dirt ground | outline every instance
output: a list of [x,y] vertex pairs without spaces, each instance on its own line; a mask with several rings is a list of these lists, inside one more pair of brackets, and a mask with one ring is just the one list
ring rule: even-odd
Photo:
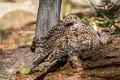
[[[72,68],[69,62],[65,61],[67,62],[63,63],[59,62],[48,71],[44,70],[46,71],[41,72],[34,70],[28,75],[22,75],[18,73],[15,75],[14,75],[16,78],[16,80],[120,80],[120,53],[120,38],[119,38],[115,40],[110,44],[101,48],[98,50],[86,53],[82,55],[82,66],[78,71]],[[30,13],[19,10],[8,13],[4,16],[0,22],[0,62],[1,62],[6,65],[6,66],[14,71],[15,69],[15,71],[21,68],[21,66],[26,66],[31,64],[33,60],[35,54],[30,51],[30,46],[24,46],[25,45],[31,45],[33,37],[35,36],[36,19],[36,15],[34,15]],[[97,17],[91,13],[87,12],[81,12],[77,13],[76,14],[81,18],[88,16],[86,15],[93,16],[88,18],[87,18],[89,22],[95,19]],[[16,0],[0,0],[1,1],[12,1],[14,2]],[[116,23],[117,26],[120,27],[120,23]],[[19,48],[17,48],[21,46],[23,46],[24,47]],[[8,26],[7,28],[2,28],[5,27]],[[116,21],[119,21],[117,18]],[[112,27],[113,27],[114,30],[114,24]],[[17,1],[20,2],[20,0]]]

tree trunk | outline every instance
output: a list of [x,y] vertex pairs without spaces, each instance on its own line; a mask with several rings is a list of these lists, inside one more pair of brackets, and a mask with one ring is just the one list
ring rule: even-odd
[[35,36],[43,37],[47,32],[49,30],[50,30],[51,27],[57,24],[58,24],[60,16],[60,14],[61,4],[62,0],[40,0],[39,5],[38,13],[37,20],[36,31]]

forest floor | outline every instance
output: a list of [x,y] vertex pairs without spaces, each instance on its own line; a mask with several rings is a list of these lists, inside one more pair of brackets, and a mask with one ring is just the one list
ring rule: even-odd
[[25,25],[21,27],[15,28],[16,27],[11,28],[13,27],[4,30],[0,32],[0,49],[4,50],[8,49],[12,49],[16,48],[20,46],[29,45],[31,45],[33,37],[34,37],[35,33],[36,22],[32,22],[30,23]]
[[[82,66],[80,71],[77,71],[71,67],[69,62],[67,62],[63,63],[59,62],[48,71],[39,72],[39,70],[34,70],[28,75],[22,75],[18,73],[15,76],[16,80],[120,80],[120,68],[119,64],[120,60],[120,53],[119,55],[120,49],[120,38],[116,38],[111,44],[107,45],[106,45],[98,50],[87,52],[82,55],[83,56],[82,61]],[[30,51],[30,46],[24,46],[25,45],[31,45],[33,37],[34,37],[35,33],[36,22],[34,18],[32,19],[31,19],[29,23],[25,24],[18,24],[16,25],[21,27],[14,27],[8,28],[3,31],[1,31],[1,43],[0,48],[3,50],[0,55],[0,62],[2,62],[8,69],[13,71],[13,73],[19,70],[22,66],[26,66],[31,65],[35,54]],[[95,17],[94,16],[87,19],[90,20],[88,21],[92,21]],[[84,16],[79,13],[80,16],[78,17]],[[23,47],[18,48],[19,46],[23,46]],[[27,22],[27,19],[26,20]],[[118,25],[119,27],[119,24]],[[59,65],[60,64],[62,65]]]
[[[83,55],[83,59],[81,71],[78,72],[73,69],[72,68],[68,62],[61,64],[63,65],[58,65],[62,63],[60,61],[57,65],[59,66],[55,66],[49,71],[44,73],[46,74],[42,74],[42,72],[36,71],[34,71],[28,75],[22,75],[18,73],[17,72],[16,79],[17,80],[35,80],[33,79],[42,80],[85,80],[120,80],[120,53],[120,38],[118,38],[115,40],[110,44],[103,47],[99,50],[88,53],[87,52]],[[22,66],[27,66],[31,64],[33,60],[35,54],[30,51],[30,46],[25,46],[27,45],[31,45],[33,37],[35,36],[36,19],[36,15],[26,12],[25,12],[21,10],[17,10],[17,11],[14,12],[14,11],[7,14],[2,18],[2,22],[0,18],[0,63],[2,62],[7,68],[15,72],[15,71],[19,70]],[[77,14],[83,21],[87,19],[88,21],[88,22],[92,21],[97,17],[94,15],[90,15],[93,13],[85,12],[79,13],[81,12],[77,13]],[[120,27],[120,23],[116,23],[117,26]],[[115,25],[111,26],[114,30]],[[87,15],[91,16],[93,17],[86,17]],[[119,19],[114,20],[117,21],[119,21]],[[20,48],[17,48],[21,46],[24,46]],[[61,20],[63,19],[62,17]],[[2,27],[7,27],[5,28]],[[21,0],[17,0],[19,1]]]

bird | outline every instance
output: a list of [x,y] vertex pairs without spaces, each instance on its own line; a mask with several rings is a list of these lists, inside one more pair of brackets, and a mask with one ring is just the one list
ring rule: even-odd
[[35,37],[36,40],[34,41],[37,41],[32,43],[38,43],[32,45],[36,45],[35,48],[35,53],[40,55],[35,59],[35,60],[32,65],[31,65],[27,68],[31,69],[34,68],[38,66],[40,70],[44,70],[44,69],[46,66],[50,68],[51,66],[52,65],[53,65],[58,61],[62,59],[62,57],[68,56],[70,58],[68,58],[72,65],[75,66],[76,70],[78,67],[79,69],[81,65],[81,61],[79,55],[81,54],[85,54],[81,51],[87,51],[89,49],[93,49],[100,45],[101,44],[100,37],[99,33],[92,27],[80,21],[79,17],[78,17],[75,15],[67,15],[64,20],[60,23],[52,27],[48,32],[43,38],[38,37]]

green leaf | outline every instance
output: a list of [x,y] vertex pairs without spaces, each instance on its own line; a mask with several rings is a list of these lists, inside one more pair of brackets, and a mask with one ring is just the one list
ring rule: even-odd
[[102,19],[104,20],[95,20],[96,23],[100,24],[104,24],[108,23],[108,20]]
[[94,23],[97,24],[93,21],[90,21],[89,24],[90,25],[92,26]]
[[89,17],[87,16],[84,17],[80,19],[82,22],[86,22]]
[[105,19],[100,19],[102,20],[95,20],[95,23],[99,26],[103,27],[108,25],[109,23],[109,21]]
[[26,75],[30,73],[30,70],[24,67],[23,66],[20,70],[20,72],[21,74]]

